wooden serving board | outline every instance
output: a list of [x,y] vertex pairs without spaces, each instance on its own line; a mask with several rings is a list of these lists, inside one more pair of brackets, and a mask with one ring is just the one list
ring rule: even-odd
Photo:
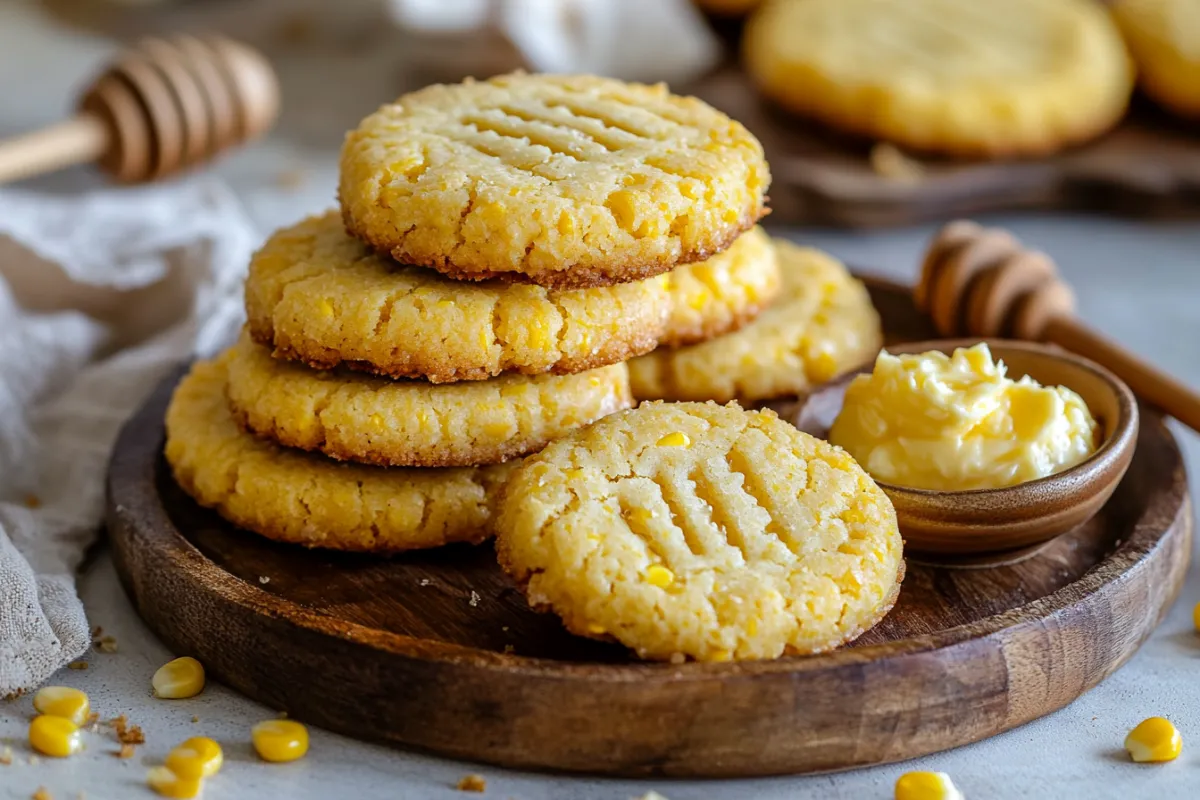
[[829,131],[812,122],[782,112],[761,99],[743,72],[731,65],[686,88],[742,122],[762,141],[772,172],[770,223],[866,227],[900,225],[1011,209],[1054,208],[1110,212],[1143,217],[1200,217],[1200,126],[1179,121],[1139,99],[1130,115],[1113,131],[1095,141],[1046,158],[1010,161],[958,161],[917,158],[923,175],[911,183],[879,175],[872,167],[868,154],[873,144]]
[[[825,655],[756,662],[669,665],[634,662],[621,647],[571,637],[552,615],[534,614],[496,564],[491,546],[457,546],[385,560],[306,550],[240,532],[191,501],[175,484],[162,457],[164,411],[179,372],[163,384],[122,431],[110,465],[107,522],[118,572],[142,617],[173,651],[198,657],[212,675],[246,695],[303,721],[355,736],[510,767],[629,775],[746,776],[842,769],[909,758],[983,739],[1065,706],[1120,666],[1152,631],[1180,589],[1188,564],[1192,521],[1181,453],[1159,414],[1144,408],[1137,454],[1125,479],[1099,516],[1023,562],[989,569],[950,569],[911,563],[895,610],[852,646]],[[871,281],[872,294],[893,339],[929,338],[930,330],[899,285]]]

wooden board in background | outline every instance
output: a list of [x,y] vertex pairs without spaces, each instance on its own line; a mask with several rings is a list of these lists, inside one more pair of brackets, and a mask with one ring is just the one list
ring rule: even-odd
[[[199,657],[212,676],[264,704],[307,722],[354,736],[510,767],[627,775],[748,776],[841,769],[901,760],[976,741],[1050,713],[1072,701],[1118,668],[1152,631],[1177,594],[1188,567],[1192,521],[1181,454],[1161,415],[1144,407],[1137,454],[1125,479],[1099,516],[1021,563],[984,570],[955,570],[910,563],[898,603],[885,620],[851,646],[824,655],[754,662],[670,665],[635,662],[623,648],[570,636],[554,616],[533,613],[496,564],[491,546],[457,546],[385,559],[303,550],[240,532],[193,502],[176,486],[162,457],[164,410],[179,372],[162,386],[122,431],[109,469],[107,522],[118,572],[140,615],[174,652]],[[929,338],[930,330],[901,286],[871,281],[872,294],[892,341]]]
[[729,66],[687,89],[743,122],[763,142],[773,175],[770,223],[865,227],[903,225],[1010,209],[1058,209],[1100,211],[1144,217],[1200,217],[1200,125],[1188,126],[1141,102],[1113,132],[1091,143],[1047,158],[1004,162],[960,162],[919,159],[924,175],[913,183],[885,177],[873,171],[869,158],[870,143],[858,142],[782,112],[760,99],[744,73]]

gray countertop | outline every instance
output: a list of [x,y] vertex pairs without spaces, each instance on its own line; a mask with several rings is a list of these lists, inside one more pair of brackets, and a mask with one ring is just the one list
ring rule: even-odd
[[[117,638],[118,653],[89,653],[87,671],[64,671],[57,681],[84,689],[103,716],[123,713],[146,730],[147,743],[131,761],[116,759],[110,742],[94,736],[89,751],[67,761],[30,764],[23,737],[31,708],[29,699],[0,703],[0,738],[13,744],[16,761],[0,768],[0,798],[28,798],[42,785],[57,799],[152,797],[144,787],[145,768],[160,761],[170,746],[191,735],[210,735],[226,746],[226,768],[206,787],[207,798],[460,798],[453,784],[475,771],[488,778],[487,798],[625,800],[654,790],[670,800],[725,798],[890,798],[895,777],[909,768],[948,771],[968,798],[1087,798],[1190,797],[1200,794],[1200,689],[1195,678],[1200,639],[1191,622],[1191,609],[1200,598],[1200,578],[1194,568],[1182,596],[1156,634],[1124,668],[1080,700],[1056,714],[987,741],[913,762],[818,777],[712,782],[619,781],[516,773],[386,749],[313,729],[309,757],[290,766],[258,763],[248,744],[248,727],[272,712],[214,683],[192,701],[159,701],[150,697],[149,676],[171,655],[140,622],[118,584],[108,555],[102,549],[85,569],[80,586],[92,622]],[[992,217],[1055,258],[1079,295],[1081,314],[1090,323],[1195,386],[1199,384],[1200,224],[1152,223],[1058,214]],[[62,100],[82,75],[110,51],[108,43],[90,36],[66,35],[43,22],[27,7],[0,7],[0,135],[53,119],[66,105]],[[284,132],[223,162],[217,170],[231,184],[263,231],[333,204],[336,140],[288,135]],[[826,249],[849,263],[910,281],[931,227],[865,233],[788,229],[777,233]],[[1171,717],[1182,731],[1185,753],[1174,763],[1148,766],[1129,764],[1120,747],[1126,732],[1142,718],[1157,714]],[[92,176],[78,170],[33,184],[48,191],[68,191],[98,184]],[[343,128],[385,97],[376,86],[348,119],[337,122]],[[1179,435],[1190,464],[1200,453],[1196,436]]]

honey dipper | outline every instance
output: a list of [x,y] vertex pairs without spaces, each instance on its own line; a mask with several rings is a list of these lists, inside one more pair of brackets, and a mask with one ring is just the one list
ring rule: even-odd
[[273,124],[279,108],[279,91],[275,74],[265,58],[247,46],[219,36],[178,36],[165,39],[147,38],[122,54],[95,79],[78,102],[76,116],[64,122],[0,143],[0,184],[79,163],[95,162],[118,181],[129,183],[153,180],[207,161],[219,152],[259,136]]
[[1135,393],[1191,428],[1200,433],[1200,394],[1142,360],[1135,354],[1082,324],[1074,316],[1074,294],[1058,274],[1054,262],[1042,253],[1027,249],[1007,231],[962,220],[948,223],[934,238],[924,259],[914,298],[917,308],[930,315],[940,335],[947,337],[1014,338],[1055,344],[1102,365],[1123,380]]

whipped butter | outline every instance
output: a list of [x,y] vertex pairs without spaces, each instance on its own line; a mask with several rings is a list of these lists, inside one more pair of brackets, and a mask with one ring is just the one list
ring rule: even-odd
[[1015,381],[1007,377],[1003,361],[994,361],[986,343],[966,349],[956,349],[951,357],[939,352],[895,356],[883,351],[877,358],[873,372],[856,377],[849,385],[842,410],[830,430],[829,441],[847,450],[875,479],[900,486],[947,491],[1005,487],[1051,475],[1082,462],[1095,450],[1098,425],[1080,395],[1063,386],[1043,387],[1028,376]]

